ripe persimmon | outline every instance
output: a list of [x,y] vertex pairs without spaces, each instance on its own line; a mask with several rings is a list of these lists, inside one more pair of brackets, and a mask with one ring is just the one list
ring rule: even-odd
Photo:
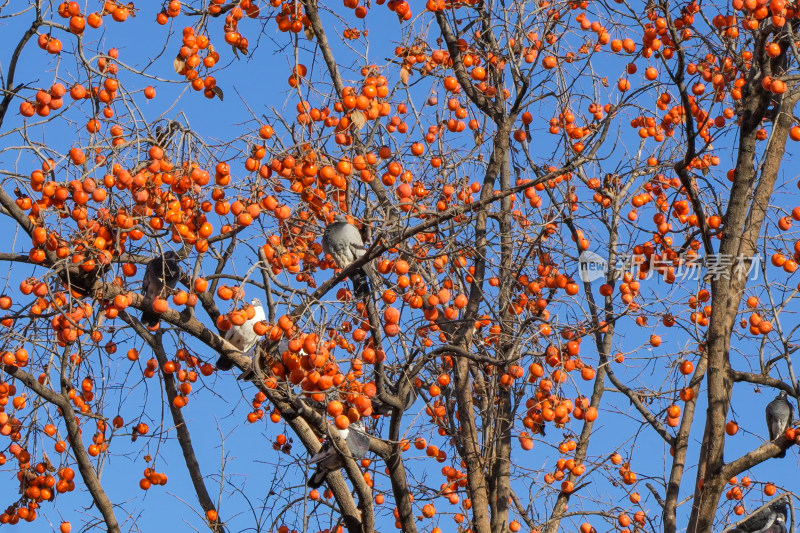
[[162,313],[166,312],[169,308],[169,302],[164,298],[159,297],[154,300],[152,304],[152,309],[157,313]]
[[342,414],[335,417],[334,422],[337,428],[341,430],[342,429],[347,429],[350,424],[350,420],[347,415]]

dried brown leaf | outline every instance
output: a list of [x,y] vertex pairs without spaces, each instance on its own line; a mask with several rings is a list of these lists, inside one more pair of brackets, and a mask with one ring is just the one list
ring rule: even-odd
[[186,63],[183,58],[179,55],[177,55],[173,63],[173,65],[174,69],[177,74],[182,74],[186,66]]
[[403,84],[408,85],[410,73],[410,70],[404,65],[400,70],[400,78],[403,83]]
[[363,129],[363,128],[366,123],[366,118],[364,114],[360,111],[354,111],[351,115],[351,120],[356,129],[359,130]]

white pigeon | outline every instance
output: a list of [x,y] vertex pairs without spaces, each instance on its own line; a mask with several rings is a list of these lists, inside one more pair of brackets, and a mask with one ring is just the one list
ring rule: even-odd
[[350,455],[355,461],[363,458],[369,450],[370,439],[362,420],[351,424],[348,429],[339,430],[340,437],[346,441],[348,450],[337,450],[330,439],[326,439],[320,450],[309,459],[308,465],[316,464],[317,468],[306,484],[311,488],[317,488],[321,486],[328,474],[344,467],[342,453]]
[[[346,268],[353,262],[363,256],[366,251],[362,238],[357,228],[346,221],[344,217],[339,215],[336,220],[325,228],[322,240],[323,253],[331,255],[340,270]],[[353,288],[355,295],[362,298],[368,296],[370,291],[367,274],[365,270],[361,268],[351,273],[350,277],[353,282]]]
[[[255,333],[254,328],[255,324],[266,319],[265,312],[260,300],[255,297],[251,302],[254,308],[255,312],[252,318],[247,320],[241,325],[234,325],[225,333],[224,338],[240,351],[244,353],[250,351],[257,342],[260,336]],[[216,364],[217,368],[224,371],[229,370],[233,367],[233,362],[227,355],[221,354]]]

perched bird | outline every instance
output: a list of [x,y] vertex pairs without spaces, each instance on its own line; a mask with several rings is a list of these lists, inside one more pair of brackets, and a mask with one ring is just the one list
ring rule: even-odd
[[[361,236],[357,228],[348,222],[340,215],[337,220],[325,227],[322,242],[323,253],[331,255],[339,268],[344,269],[365,254],[366,249]],[[368,296],[370,290],[366,271],[362,268],[350,274],[353,284],[353,288],[355,295],[361,298]]]
[[350,425],[349,429],[339,430],[340,436],[346,441],[348,450],[337,450],[331,439],[326,439],[320,450],[309,459],[308,463],[317,465],[316,469],[307,482],[308,487],[317,488],[321,486],[328,474],[344,467],[344,462],[342,454],[349,454],[355,461],[363,458],[369,450],[370,439],[366,432],[363,422],[359,421]]
[[165,296],[174,289],[181,275],[181,271],[178,264],[179,260],[178,254],[172,251],[168,251],[161,256],[155,257],[148,262],[144,275],[142,287],[145,300],[141,318],[141,322],[149,327],[155,327],[160,321],[159,315],[152,310],[152,303],[156,298]]
[[[255,324],[266,319],[265,312],[260,300],[255,298],[250,301],[255,310],[253,317],[247,320],[241,325],[234,325],[225,333],[224,338],[240,351],[244,353],[252,349],[258,340],[260,336],[255,333],[254,328]],[[233,361],[226,355],[222,354],[217,361],[216,365],[218,369],[225,371],[230,370],[233,366]]]
[[774,523],[769,527],[763,530],[763,533],[788,533],[786,525],[786,516],[779,514],[775,519]]
[[[376,394],[372,399],[373,414],[389,415],[392,411],[392,407],[380,401]],[[405,398],[402,410],[403,412],[411,408],[416,401],[418,396],[418,389],[412,384]],[[396,396],[401,384],[399,382],[396,387],[388,383],[386,389],[387,387],[389,393]]]
[[[768,404],[766,408],[766,420],[768,428],[770,441],[773,441],[784,433],[791,422],[793,417],[793,406],[787,399],[787,395],[786,391],[780,391],[773,401]],[[782,450],[776,457],[782,458],[786,456],[786,451]]]
[[769,506],[754,513],[746,519],[729,533],[787,533],[786,525],[787,513],[787,503],[785,499],[782,499],[773,503]]

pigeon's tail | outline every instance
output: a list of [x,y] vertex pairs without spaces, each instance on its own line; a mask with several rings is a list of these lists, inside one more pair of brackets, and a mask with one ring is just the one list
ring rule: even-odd
[[[244,354],[251,358],[251,365],[247,370],[237,377],[237,380],[249,381],[254,379],[256,376],[256,365],[258,365],[260,361],[259,359],[261,356],[258,350],[257,344],[253,346],[256,348],[255,352],[252,352],[253,347]],[[230,359],[223,354],[217,364],[218,368],[223,368],[218,365],[223,359],[228,360]],[[232,368],[234,363],[231,361],[225,370]]]
[[319,451],[309,458],[308,463],[310,465],[321,463],[331,459],[335,459],[336,455],[336,451],[331,448],[329,441],[326,441],[322,447]]
[[141,322],[146,326],[150,328],[155,327],[159,323],[160,319],[158,315],[150,311],[142,311]]
[[373,409],[373,414],[380,415],[389,416],[392,412],[392,408],[388,405],[378,400],[373,399],[372,405]]
[[254,379],[256,375],[255,371],[252,368],[244,372],[236,378],[239,381],[250,381]]
[[222,354],[218,359],[216,363],[216,367],[220,370],[225,371],[231,370],[233,368],[234,364],[233,360],[226,355]]
[[370,293],[370,288],[367,274],[364,270],[360,269],[350,275],[353,284],[353,288],[355,296],[362,299],[368,297]]
[[319,488],[323,483],[328,473],[328,469],[325,469],[323,465],[320,465],[309,479],[307,482],[307,486],[314,489]]

